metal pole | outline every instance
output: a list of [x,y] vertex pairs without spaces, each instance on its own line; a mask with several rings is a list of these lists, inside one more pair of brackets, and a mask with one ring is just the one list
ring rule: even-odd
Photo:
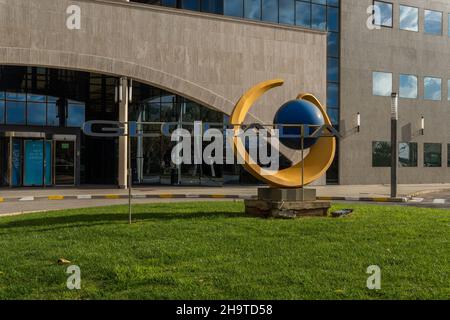
[[391,197],[393,198],[397,197],[397,178],[398,156],[398,146],[397,148],[398,142],[397,134],[398,122],[398,93],[392,93],[391,110]]
[[132,195],[132,181],[131,160],[131,139],[129,130],[129,126],[128,128],[127,135],[127,145],[128,165],[128,177],[127,181],[128,189],[128,195],[129,223],[130,225],[132,222],[132,207],[131,203]]
[[304,129],[304,125],[302,125],[301,128],[301,156],[302,160],[301,165],[301,182],[302,188],[301,186],[302,192],[302,201],[304,201],[304,134],[305,130]]

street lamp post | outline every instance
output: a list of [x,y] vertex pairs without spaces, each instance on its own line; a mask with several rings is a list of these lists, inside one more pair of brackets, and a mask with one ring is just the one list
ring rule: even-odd
[[398,124],[398,93],[392,93],[391,98],[391,198],[397,197],[397,179],[398,157],[398,150],[397,146],[398,142],[397,132]]

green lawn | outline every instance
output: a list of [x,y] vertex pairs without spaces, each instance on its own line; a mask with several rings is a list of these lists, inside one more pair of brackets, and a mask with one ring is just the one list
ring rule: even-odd
[[[450,299],[450,214],[448,210],[345,204],[333,208],[350,207],[356,209],[352,215],[344,218],[306,218],[295,220],[280,220],[253,218],[243,215],[243,202],[204,202],[198,203],[149,204],[135,206],[135,224],[127,225],[127,207],[120,206],[72,210],[0,218],[0,299],[262,299]],[[62,257],[81,267],[81,290],[67,290],[66,285],[66,266],[56,264],[57,259]],[[379,265],[382,271],[381,290],[367,290],[366,285],[366,268],[370,265]]]

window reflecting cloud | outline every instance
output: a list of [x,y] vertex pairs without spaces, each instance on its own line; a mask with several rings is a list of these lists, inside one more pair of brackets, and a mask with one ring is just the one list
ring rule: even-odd
[[381,26],[392,27],[392,16],[393,8],[392,4],[378,1],[374,1],[375,13],[375,24]]
[[439,78],[425,77],[424,80],[424,98],[427,100],[434,100],[436,101],[441,100],[441,90],[442,80]]
[[392,92],[392,74],[390,73],[378,72],[373,72],[372,76],[373,84],[373,95],[380,96],[390,96]]
[[407,75],[401,74],[400,77],[400,85],[399,96],[402,98],[410,98],[414,99],[417,98],[418,93],[417,86],[418,80],[417,82],[417,77],[413,75]]
[[442,12],[427,10],[425,10],[424,23],[424,25],[425,33],[441,35],[442,33]]
[[418,31],[418,27],[419,19],[418,12],[419,14],[418,8],[415,8],[401,5],[400,8],[400,29],[404,30],[413,31]]

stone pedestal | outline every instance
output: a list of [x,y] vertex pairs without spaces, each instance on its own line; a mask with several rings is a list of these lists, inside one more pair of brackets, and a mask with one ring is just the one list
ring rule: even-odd
[[250,215],[264,217],[287,218],[294,218],[308,216],[326,216],[331,205],[330,202],[316,200],[316,189],[306,189],[302,190],[301,188],[295,189],[267,188],[258,188],[258,200],[245,200],[245,212]]

